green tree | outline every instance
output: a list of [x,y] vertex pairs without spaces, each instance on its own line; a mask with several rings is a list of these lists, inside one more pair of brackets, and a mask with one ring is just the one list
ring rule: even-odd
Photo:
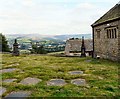
[[5,36],[4,35],[3,36],[1,32],[0,35],[0,51],[5,52],[9,52],[10,50],[7,44],[7,41]]
[[32,48],[35,50],[32,52],[39,54],[47,54],[47,51],[45,50],[43,45],[40,45],[39,47],[36,45],[32,45]]

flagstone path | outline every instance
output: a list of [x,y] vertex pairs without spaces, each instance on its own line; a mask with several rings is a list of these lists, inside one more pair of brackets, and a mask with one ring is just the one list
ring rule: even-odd
[[3,81],[3,82],[8,83],[10,83],[18,79],[6,79],[4,80]]
[[64,82],[66,81],[62,79],[52,79],[46,83],[48,84],[46,85],[51,86],[63,86],[68,83]]
[[91,62],[93,60],[85,60],[85,62]]
[[28,77],[24,79],[20,82],[20,84],[27,85],[34,85],[42,81],[41,79]]
[[71,83],[76,85],[79,86],[85,86],[86,84],[86,83],[85,79],[75,79],[70,81],[72,82]]
[[12,92],[5,97],[5,99],[12,99],[13,96],[13,99],[25,99],[25,97],[27,97],[32,93],[28,91],[18,91],[16,92]]
[[16,64],[11,64],[8,66],[17,66],[21,64],[18,63],[14,63]]
[[7,73],[12,72],[20,69],[14,68],[10,68],[8,69],[4,69],[0,70],[0,73]]
[[69,74],[74,75],[83,74],[83,71],[72,71],[68,72]]
[[[19,84],[26,85],[26,86],[29,85],[35,85],[42,81],[42,80],[37,78],[27,77],[28,78],[23,78],[25,79],[21,80]],[[21,97],[28,97],[31,93],[32,92],[27,91],[29,92],[25,91],[19,91],[17,92],[12,92],[5,97],[6,99],[10,97],[20,97],[20,98],[21,99]],[[50,79],[50,80],[46,82],[48,86],[63,86],[67,84],[64,79]],[[80,78],[76,79],[71,79],[71,84],[73,84],[79,86],[85,86],[86,84],[86,83],[85,79],[81,79]],[[10,68],[8,69],[4,69],[0,70],[0,73],[9,73],[20,69],[14,68]],[[75,76],[73,75],[78,75],[83,74],[83,71],[75,70],[77,71],[70,71],[68,72],[69,74]],[[1,82],[6,83],[11,83],[15,81],[16,80],[18,79],[10,78],[12,79],[6,79]],[[0,95],[4,94],[6,92],[6,88],[2,87],[0,87]],[[22,73],[22,71],[19,72]]]
[[2,87],[0,87],[0,96],[6,92],[6,88]]

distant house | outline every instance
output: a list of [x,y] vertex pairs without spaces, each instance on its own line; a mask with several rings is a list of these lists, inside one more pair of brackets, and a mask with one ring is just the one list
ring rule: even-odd
[[[70,56],[80,56],[81,54],[81,50],[82,40],[77,38],[72,38],[66,41],[65,51],[65,55]],[[85,43],[86,51],[88,54],[92,52],[93,48],[92,50],[93,47],[92,44],[93,46],[92,40],[88,40],[88,39],[84,41]]]
[[113,60],[120,61],[120,2],[117,4],[105,14],[99,19],[96,22],[92,24],[93,34],[93,47],[94,57],[99,56],[102,58],[109,59]]

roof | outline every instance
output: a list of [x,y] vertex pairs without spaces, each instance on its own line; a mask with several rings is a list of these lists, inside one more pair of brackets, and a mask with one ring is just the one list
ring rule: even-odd
[[106,13],[99,19],[94,23],[93,22],[92,26],[95,26],[103,23],[117,19],[119,19],[120,17],[120,2],[118,3]]
[[[81,51],[82,40],[80,39],[76,40],[78,39],[73,39],[75,40],[67,40],[66,45],[67,46],[68,46],[70,51]],[[86,51],[92,51],[93,49],[93,43],[91,39],[86,39],[88,40],[84,40],[85,48],[86,46]]]

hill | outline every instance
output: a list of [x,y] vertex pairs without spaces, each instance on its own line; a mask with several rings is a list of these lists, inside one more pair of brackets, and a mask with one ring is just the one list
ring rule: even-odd
[[28,39],[40,41],[43,40],[41,41],[46,40],[51,40],[60,41],[64,41],[68,39],[69,38],[74,38],[72,37],[77,38],[82,38],[83,35],[85,38],[86,39],[91,39],[92,37],[92,35],[90,34],[81,34],[67,35],[48,35],[34,34],[6,34],[6,36],[8,40],[15,39],[15,38],[18,39],[22,39],[22,38],[26,39],[27,38]]

